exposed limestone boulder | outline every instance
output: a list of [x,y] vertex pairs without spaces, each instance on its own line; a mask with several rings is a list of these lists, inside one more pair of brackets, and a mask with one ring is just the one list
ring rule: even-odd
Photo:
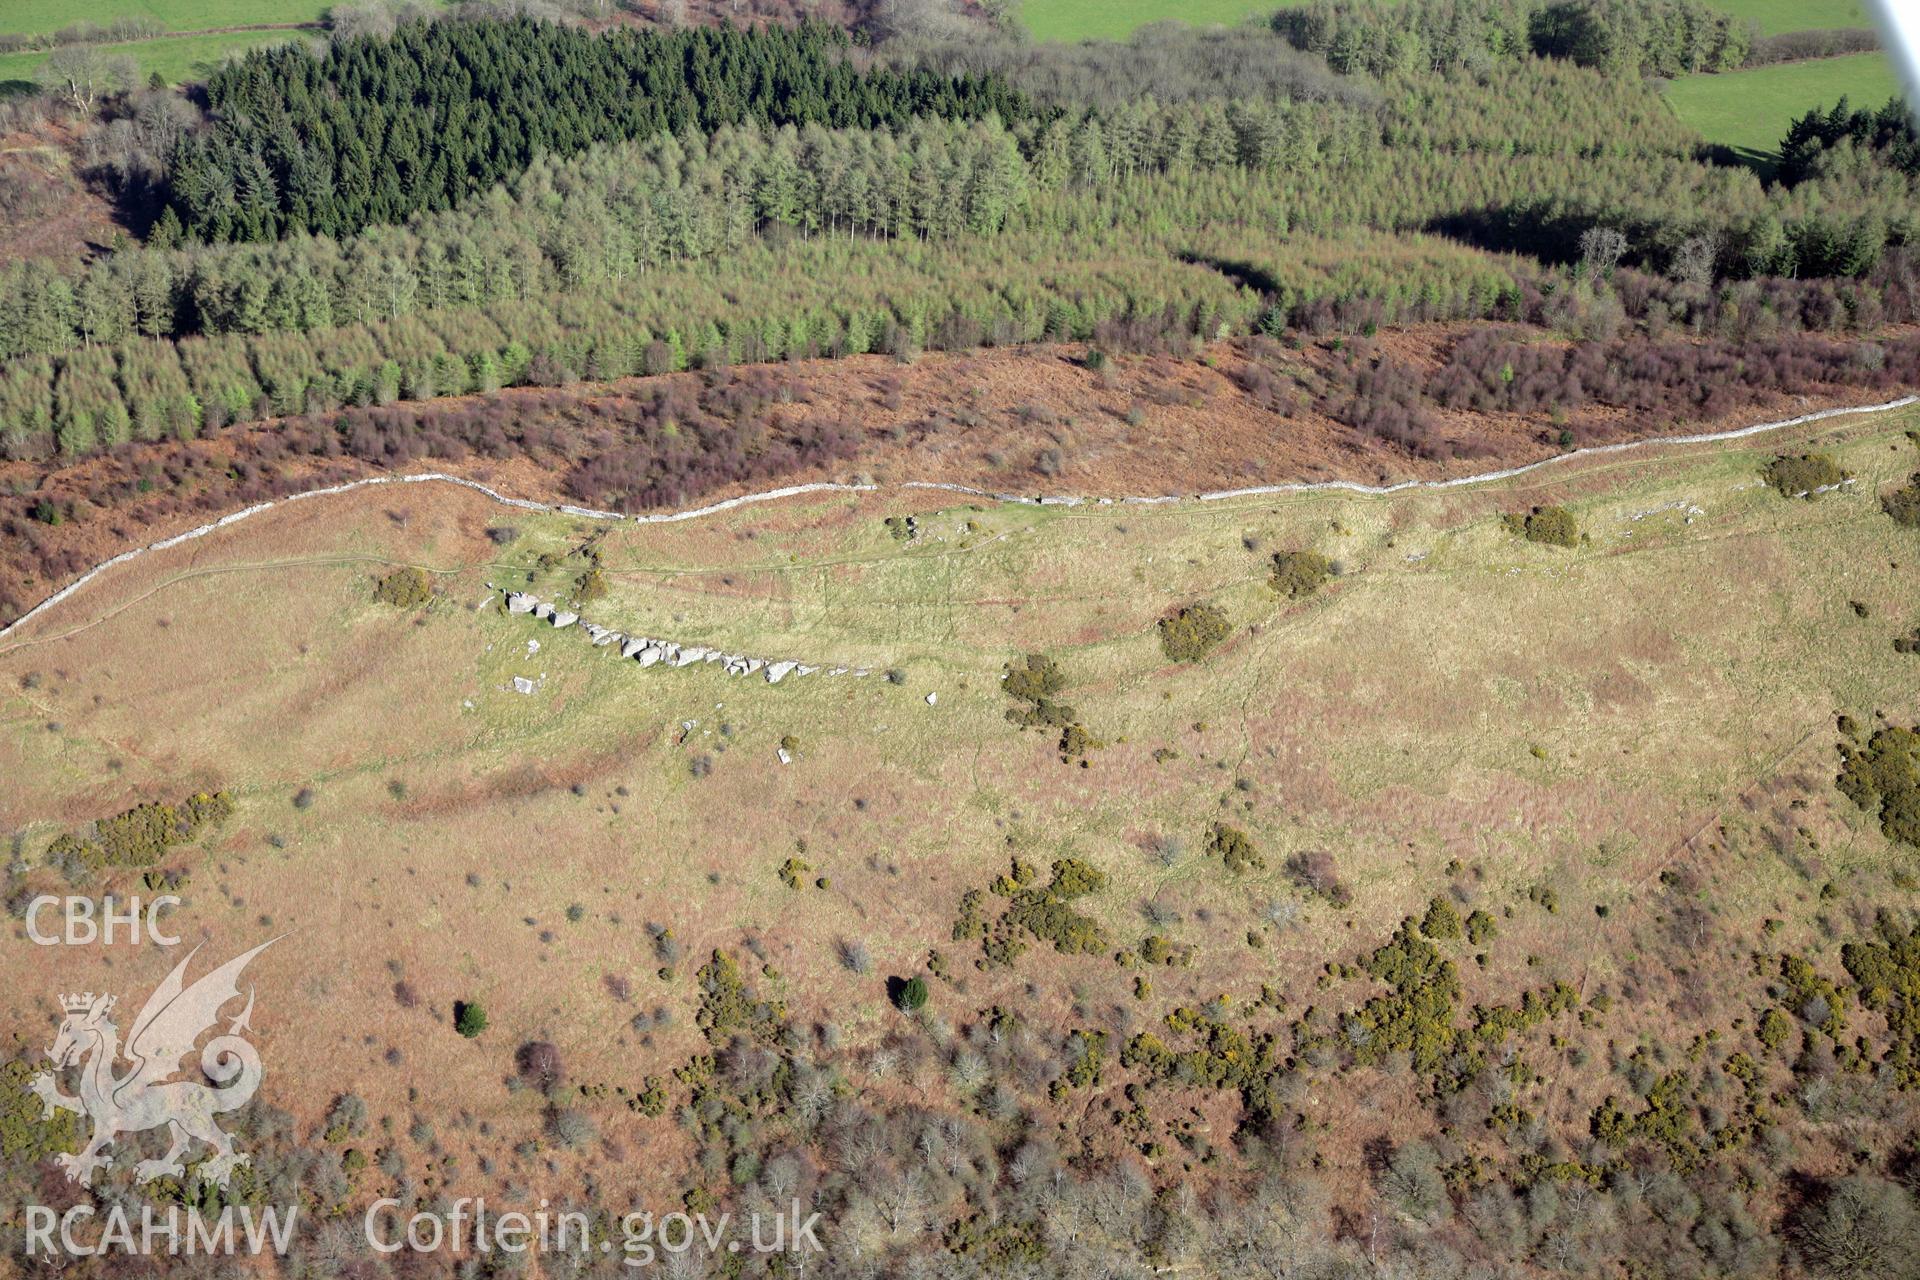
[[620,655],[623,659],[634,658],[644,650],[650,647],[650,642],[644,638],[629,638],[622,644]]
[[556,610],[551,617],[551,621],[554,628],[559,629],[573,625],[578,619],[578,615],[572,612],[563,610]]
[[765,675],[768,684],[776,684],[797,667],[797,663],[790,661],[771,662],[766,668]]
[[666,650],[655,644],[648,644],[637,652],[636,659],[643,668],[653,666],[667,656]]
[[552,618],[555,612],[553,604],[541,600],[534,606],[533,613],[535,617],[544,620],[548,620]]
[[535,608],[538,602],[535,598],[527,594],[518,592],[509,592],[506,597],[506,601],[509,612],[513,614],[520,614],[531,613]]
[[705,655],[705,650],[699,647],[687,647],[681,649],[672,657],[672,665],[676,667],[683,667],[702,660]]

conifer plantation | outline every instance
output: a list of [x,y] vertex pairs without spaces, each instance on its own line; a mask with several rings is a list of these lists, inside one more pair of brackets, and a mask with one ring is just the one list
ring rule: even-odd
[[[1899,109],[1823,114],[1795,126],[1785,181],[1711,163],[1629,66],[1562,50],[1526,12],[1490,1],[1446,9],[1331,4],[1282,13],[1275,27],[1172,42],[1150,61],[1166,98],[1074,98],[1090,54],[906,45],[864,53],[830,27],[595,32],[529,19],[448,19],[337,41],[319,58],[293,46],[247,54],[210,79],[208,120],[174,138],[158,181],[149,239],[85,263],[15,262],[0,271],[0,448],[13,457],[77,456],[127,440],[189,435],[233,422],[540,382],[549,385],[743,361],[1088,337],[1115,319],[1183,338],[1440,319],[1516,319],[1603,338],[1624,323],[1709,331],[1861,331],[1913,319],[1911,133]],[[1700,59],[1698,21],[1638,25],[1638,57]],[[1120,72],[1147,67],[1142,49],[1122,46]],[[1334,50],[1392,49],[1370,60]]]

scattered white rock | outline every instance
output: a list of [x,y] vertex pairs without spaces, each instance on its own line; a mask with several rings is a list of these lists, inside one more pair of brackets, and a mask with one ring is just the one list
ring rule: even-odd
[[529,695],[535,692],[536,688],[534,681],[521,677],[512,677],[512,684],[515,691],[524,695]]
[[779,761],[782,765],[787,765],[792,762],[792,758],[789,752],[784,748],[777,748],[777,754]]
[[937,705],[937,693],[929,692],[926,697],[927,705]]
[[[556,630],[577,624],[596,647],[617,644],[622,658],[636,660],[643,668],[662,663],[678,668],[702,662],[719,662],[730,675],[742,675],[764,671],[768,683],[777,683],[788,676],[805,677],[821,671],[821,667],[790,660],[772,662],[698,645],[682,646],[668,641],[628,635],[582,618],[577,614],[523,592],[508,592],[506,597],[511,613],[527,613],[549,622]],[[539,640],[527,640],[528,657],[539,651]],[[847,667],[833,667],[827,674],[841,675],[850,673]],[[865,669],[853,669],[852,674],[863,676],[870,673]]]

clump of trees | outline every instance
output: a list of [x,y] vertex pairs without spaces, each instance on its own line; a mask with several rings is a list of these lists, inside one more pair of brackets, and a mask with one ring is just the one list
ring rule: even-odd
[[1174,613],[1161,619],[1157,625],[1162,648],[1168,658],[1176,662],[1198,662],[1232,634],[1231,623],[1225,611],[1208,602],[1197,602],[1181,608]]
[[216,117],[211,127],[182,139],[168,160],[168,226],[199,240],[271,240],[292,232],[339,236],[425,211],[450,208],[525,169],[537,154],[574,155],[596,142],[712,131],[726,124],[754,123],[898,128],[917,114],[1016,121],[1029,112],[1023,97],[993,77],[947,77],[920,70],[860,70],[844,57],[846,34],[823,23],[744,30],[704,27],[660,31],[621,27],[602,34],[524,17],[515,19],[408,23],[386,38],[364,36],[335,41],[318,57],[297,46],[254,51],[214,71],[205,88]]
[[1784,182],[1794,185],[1818,174],[1830,153],[1850,148],[1865,151],[1881,163],[1909,176],[1920,174],[1920,136],[1905,98],[1895,97],[1879,108],[1853,108],[1844,95],[1833,107],[1824,111],[1816,108],[1795,120],[1781,142],[1779,174]]
[[1698,0],[1470,0],[1466,3],[1389,3],[1385,0],[1318,0],[1310,5],[1277,11],[1271,24],[1296,47],[1322,54],[1337,72],[1386,76],[1411,69],[1484,69],[1490,62],[1534,55],[1567,59],[1577,64],[1635,76],[1731,70],[1744,64],[1751,46],[1750,26]]

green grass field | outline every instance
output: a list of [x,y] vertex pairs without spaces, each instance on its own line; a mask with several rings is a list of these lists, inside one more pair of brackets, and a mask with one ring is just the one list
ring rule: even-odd
[[57,0],[0,0],[0,32],[29,34],[54,31],[76,21],[88,21],[103,25],[118,17],[149,17],[176,31],[197,31],[234,26],[307,22],[317,20],[329,6],[324,0]]
[[1844,94],[1857,105],[1880,104],[1899,91],[1895,70],[1883,54],[1872,53],[1772,66],[1731,73],[1691,75],[1670,84],[1666,94],[1677,115],[1711,141],[1730,147],[1742,158],[1765,166],[1777,158],[1778,144],[1793,120],[1815,106],[1829,106]]
[[1150,23],[1174,19],[1196,25],[1235,24],[1250,14],[1263,14],[1282,6],[1257,0],[1186,0],[1182,3],[1171,3],[1167,0],[1026,0],[1021,19],[1036,39],[1046,41],[1123,40],[1139,27]]
[[1725,0],[1716,7],[1738,16],[1757,21],[1763,34],[1772,35],[1801,30],[1873,26],[1873,20],[1862,0]]
[[[175,37],[100,46],[107,54],[131,56],[139,66],[143,78],[157,72],[170,83],[201,79],[230,52],[298,38],[298,33],[255,31]],[[0,93],[31,90],[35,71],[50,54],[42,50],[0,55]]]

